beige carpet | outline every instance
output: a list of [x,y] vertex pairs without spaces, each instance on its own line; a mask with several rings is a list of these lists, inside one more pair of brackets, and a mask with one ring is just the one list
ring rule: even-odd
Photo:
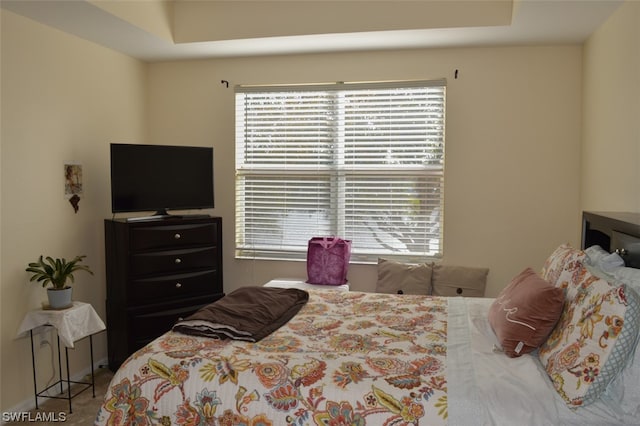
[[[113,376],[112,372],[106,368],[101,368],[95,371],[95,399],[93,396],[91,388],[85,390],[76,396],[71,400],[72,406],[72,414],[69,413],[69,402],[65,399],[54,399],[38,398],[39,409],[30,411],[30,419],[49,419],[46,421],[28,421],[29,424],[42,425],[49,425],[57,423],[63,424],[66,426],[89,426],[94,424],[95,417],[102,402],[110,381]],[[10,422],[6,424],[18,424],[18,422]],[[72,385],[72,395],[75,389]]]

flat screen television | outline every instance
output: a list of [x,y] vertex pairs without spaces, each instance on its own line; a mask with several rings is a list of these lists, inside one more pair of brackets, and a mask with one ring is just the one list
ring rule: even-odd
[[128,144],[112,143],[110,147],[112,213],[156,211],[152,217],[169,217],[169,210],[182,210],[214,208],[214,200],[213,147]]

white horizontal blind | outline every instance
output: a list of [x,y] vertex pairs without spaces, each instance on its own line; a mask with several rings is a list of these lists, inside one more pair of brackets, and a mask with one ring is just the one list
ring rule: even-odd
[[445,111],[445,82],[435,81],[236,88],[236,253],[237,257],[296,259],[304,259],[309,237],[335,235],[352,240],[352,260],[374,261],[380,256],[420,260],[441,255],[442,245],[443,178]]

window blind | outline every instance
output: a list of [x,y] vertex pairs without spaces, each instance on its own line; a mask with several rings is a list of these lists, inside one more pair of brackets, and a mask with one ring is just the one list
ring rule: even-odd
[[445,139],[445,80],[426,81],[247,87],[236,87],[236,256],[253,258],[304,259],[309,237],[333,235],[352,240],[352,260],[374,262],[380,256],[417,261],[441,256],[443,233],[442,227]]

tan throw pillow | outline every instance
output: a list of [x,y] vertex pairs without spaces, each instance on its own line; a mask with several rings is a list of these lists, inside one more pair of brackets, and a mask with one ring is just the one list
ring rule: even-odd
[[433,295],[444,296],[484,297],[487,276],[489,271],[488,268],[454,266],[437,264],[433,266],[432,282],[433,288]]
[[403,294],[426,295],[431,294],[431,278],[432,272],[431,265],[426,263],[418,264],[407,264],[385,259],[378,258],[378,278],[376,288],[376,292],[381,293],[396,294],[400,292]]
[[506,355],[510,357],[518,357],[524,354],[531,352],[543,344],[557,323],[562,312],[564,301],[564,291],[560,288],[553,286],[535,273],[530,267],[513,278],[507,287],[503,289],[490,308],[488,316],[489,321]]

